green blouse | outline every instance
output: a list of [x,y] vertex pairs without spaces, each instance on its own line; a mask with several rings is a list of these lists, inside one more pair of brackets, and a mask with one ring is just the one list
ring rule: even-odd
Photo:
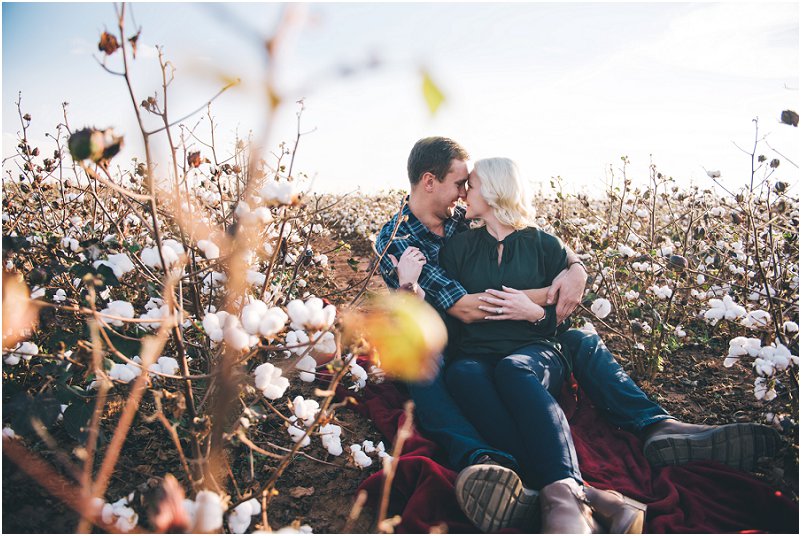
[[[549,286],[555,277],[567,266],[566,248],[558,238],[534,227],[530,227],[515,231],[500,242],[504,245],[500,265],[498,261],[498,242],[483,226],[457,234],[448,240],[440,251],[439,264],[454,279],[460,282],[469,293],[478,293],[490,289],[502,290],[502,285],[517,289],[531,289]],[[451,334],[451,355],[491,355],[501,357],[512,354],[515,350],[535,342],[543,342],[559,350],[556,340],[556,318],[554,306],[547,306],[545,320],[538,324],[516,320],[488,321],[467,324],[456,322],[455,330]]]

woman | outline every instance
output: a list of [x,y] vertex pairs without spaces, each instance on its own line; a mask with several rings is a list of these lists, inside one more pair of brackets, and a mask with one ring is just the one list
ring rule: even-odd
[[[540,307],[515,288],[545,288],[566,265],[566,251],[559,239],[533,226],[529,200],[514,161],[503,158],[477,160],[468,181],[466,218],[478,221],[479,226],[452,237],[440,252],[439,264],[470,293],[494,289],[503,290],[513,295],[503,308],[487,305],[480,308],[489,313],[486,323],[459,324],[451,338],[451,353],[454,357],[445,370],[445,381],[451,394],[488,443],[513,455],[520,463],[520,476],[529,488],[539,489],[543,533],[591,533],[599,530],[588,505],[568,422],[556,399],[564,381],[570,374],[570,362],[562,354],[555,338],[557,331],[555,306]],[[641,532],[646,507],[614,492],[605,492],[588,488],[589,497],[598,505],[612,501],[623,506],[616,510],[613,519],[605,519],[608,528],[616,532]],[[410,248],[400,258],[398,273],[417,274],[426,259]]]

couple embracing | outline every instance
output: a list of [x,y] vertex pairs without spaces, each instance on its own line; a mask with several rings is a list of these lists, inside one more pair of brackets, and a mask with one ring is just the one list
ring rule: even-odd
[[[569,317],[582,298],[588,273],[578,257],[557,238],[534,226],[532,208],[515,162],[506,158],[479,159],[469,171],[467,151],[449,138],[433,137],[417,141],[407,161],[411,192],[402,212],[384,226],[376,241],[377,251],[387,253],[381,260],[381,273],[388,287],[415,293],[439,311],[449,325],[448,357],[434,381],[408,384],[420,428],[445,449],[452,467],[459,472],[455,485],[457,500],[468,518],[485,533],[511,528],[549,533],[642,533],[646,506],[613,490],[595,489],[583,483],[569,424],[557,400],[563,384],[571,374],[612,424],[641,436],[646,457],[655,467],[708,459],[749,471],[759,457],[775,453],[779,435],[769,427],[747,423],[711,427],[680,422],[647,397],[618,364],[596,333],[569,328]],[[404,218],[393,235],[398,216]],[[466,210],[456,204],[464,199]]]

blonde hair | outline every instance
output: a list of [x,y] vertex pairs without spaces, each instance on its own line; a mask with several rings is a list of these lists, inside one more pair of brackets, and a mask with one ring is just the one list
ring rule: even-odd
[[481,181],[481,195],[494,212],[494,214],[500,223],[521,229],[534,224],[535,213],[526,184],[521,180],[517,164],[512,159],[497,157],[477,160],[474,164],[474,169]]

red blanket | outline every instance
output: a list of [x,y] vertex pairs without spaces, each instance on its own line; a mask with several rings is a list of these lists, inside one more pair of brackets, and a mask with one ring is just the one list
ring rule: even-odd
[[[681,466],[652,468],[642,453],[640,440],[632,434],[613,428],[592,406],[587,397],[578,396],[566,386],[561,403],[570,423],[583,477],[587,483],[602,489],[613,489],[648,504],[646,533],[710,533],[752,531],[798,533],[798,504],[749,474],[712,462],[698,462]],[[433,526],[446,522],[448,532],[477,532],[458,507],[453,490],[456,473],[438,462],[446,459],[445,453],[432,441],[416,432],[404,445],[391,491],[389,515],[401,514],[402,522],[396,529],[396,533],[428,533]],[[407,398],[392,382],[370,386],[362,394],[356,409],[373,420],[379,431],[392,443],[403,418],[403,404]],[[360,487],[369,493],[368,501],[376,510],[383,482],[383,470],[367,478]]]

